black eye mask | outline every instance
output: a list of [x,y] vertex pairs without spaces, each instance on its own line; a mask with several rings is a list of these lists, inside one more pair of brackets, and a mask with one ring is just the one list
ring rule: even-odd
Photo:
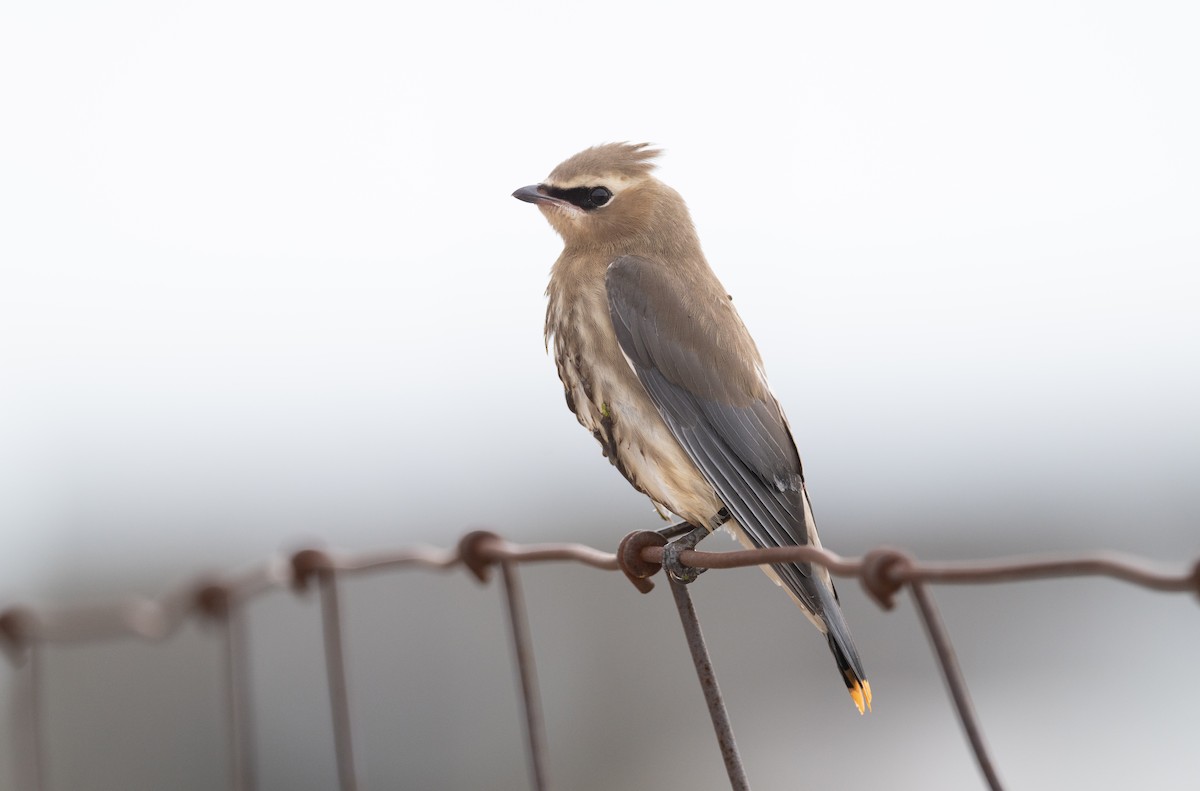
[[542,189],[547,195],[567,201],[585,211],[591,211],[606,205],[611,199],[613,195],[612,191],[605,187],[581,187],[566,189],[543,185]]

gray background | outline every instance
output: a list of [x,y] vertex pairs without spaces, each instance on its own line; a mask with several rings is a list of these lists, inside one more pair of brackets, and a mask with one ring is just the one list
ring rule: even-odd
[[[206,572],[238,568],[315,539],[351,549],[453,543],[464,530],[485,525],[517,541],[571,539],[610,549],[625,532],[657,522],[568,414],[541,339],[544,285],[559,242],[535,210],[508,197],[587,144],[645,139],[665,146],[660,175],[688,198],[708,254],[757,339],[798,439],[826,545],[850,555],[886,541],[938,560],[1109,547],[1182,567],[1198,556],[1200,193],[1199,15],[1192,3],[742,4],[716,11],[667,4],[449,3],[414,11],[399,4],[207,3],[200,6],[115,2],[8,4],[0,24],[0,603],[98,604],[128,593],[154,594]],[[1100,580],[937,591],[1002,773],[1014,788],[1195,788],[1200,620],[1194,597],[1158,595]],[[855,714],[821,638],[757,570],[709,573],[693,589],[754,787],[966,789],[979,783],[909,602],[885,616],[849,581],[840,591],[877,695],[874,715]],[[525,788],[517,703],[498,592],[456,574],[411,573],[357,579],[346,585],[351,678],[368,788]],[[641,597],[614,574],[547,565],[524,573],[549,728],[551,778],[559,789],[721,788],[721,769],[667,591]],[[211,631],[192,625],[162,645],[117,642],[53,650],[47,657],[47,731],[52,789],[220,788],[226,776],[217,644]],[[262,787],[324,790],[335,783],[314,601],[274,593],[251,608]],[[10,730],[0,730],[0,788],[10,783]],[[0,704],[10,704],[12,673],[0,669]]]

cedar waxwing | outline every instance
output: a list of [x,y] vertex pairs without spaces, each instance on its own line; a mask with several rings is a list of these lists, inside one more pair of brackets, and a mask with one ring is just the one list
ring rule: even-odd
[[[659,509],[681,516],[693,532],[676,543],[688,547],[723,523],[745,547],[820,546],[795,444],[786,419],[765,378],[762,361],[729,296],[708,265],[681,195],[650,175],[658,152],[644,144],[607,144],[585,150],[557,166],[543,183],[517,189],[513,197],[536,204],[564,241],[564,250],[551,269],[545,330],[570,409],[599,442],[609,461]],[[782,585],[826,638],[859,713],[871,705],[871,692],[826,568],[803,563],[763,566],[763,570]],[[667,571],[695,579],[678,564],[678,549]]]

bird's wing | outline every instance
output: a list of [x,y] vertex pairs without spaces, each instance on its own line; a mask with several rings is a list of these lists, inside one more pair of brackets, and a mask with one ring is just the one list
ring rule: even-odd
[[[637,256],[621,256],[608,267],[606,283],[611,319],[621,349],[673,435],[756,546],[767,547],[809,544],[810,523],[800,459],[781,409],[767,387],[752,340],[724,294],[697,295],[666,266]],[[773,567],[788,587],[813,614],[824,615],[832,591],[813,578],[810,564],[781,564]]]

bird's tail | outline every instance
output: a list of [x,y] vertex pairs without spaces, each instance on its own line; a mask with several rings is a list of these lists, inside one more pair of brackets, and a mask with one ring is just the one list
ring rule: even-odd
[[819,597],[823,606],[821,614],[826,626],[826,633],[828,644],[850,694],[860,713],[871,709],[872,695],[870,686],[837,599],[831,580],[829,587],[818,584]]

